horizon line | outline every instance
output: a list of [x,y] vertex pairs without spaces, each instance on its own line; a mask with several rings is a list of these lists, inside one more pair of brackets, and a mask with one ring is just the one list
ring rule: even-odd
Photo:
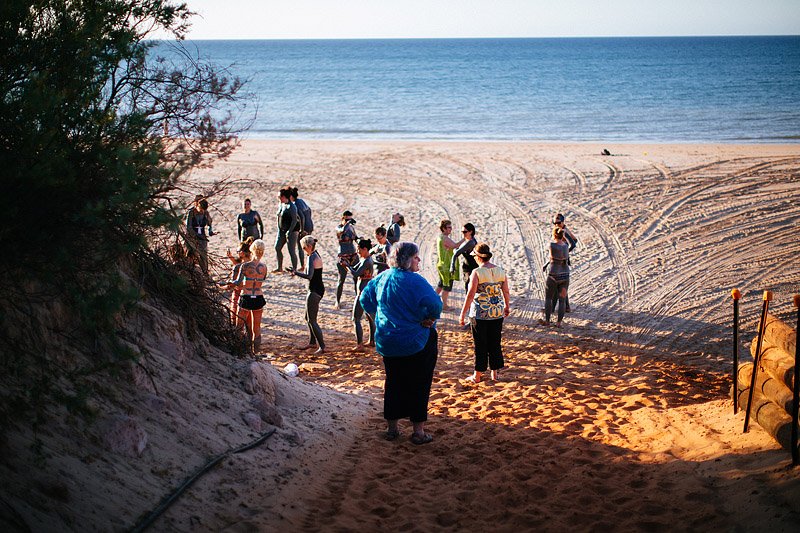
[[[507,36],[491,37],[487,36],[437,37],[379,37],[375,36],[369,37],[248,37],[244,38],[230,37],[185,37],[184,41],[336,41],[377,40],[496,40],[559,39],[615,39],[638,38],[709,38],[732,37],[800,37],[800,34],[681,34],[679,35],[628,35],[562,36]],[[155,40],[175,40],[173,39],[151,39]]]

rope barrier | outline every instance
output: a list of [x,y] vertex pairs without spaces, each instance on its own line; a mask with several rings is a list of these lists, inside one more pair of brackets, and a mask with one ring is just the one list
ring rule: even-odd
[[758,332],[757,347],[754,359],[753,369],[750,387],[746,409],[745,419],[743,433],[747,433],[749,429],[749,422],[757,375],[763,339],[766,326],[767,316],[770,301],[772,300],[773,295],[771,291],[764,291],[762,309]]

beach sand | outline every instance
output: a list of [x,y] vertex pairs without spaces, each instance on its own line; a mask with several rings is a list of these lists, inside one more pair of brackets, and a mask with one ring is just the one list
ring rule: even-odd
[[[303,318],[306,281],[284,273],[267,276],[261,359],[273,365],[279,428],[264,444],[226,459],[195,484],[154,523],[154,531],[797,531],[800,526],[800,470],[790,468],[790,456],[756,423],[743,435],[744,412],[734,414],[730,396],[732,287],[742,290],[741,353],[745,360],[756,328],[763,289],[774,290],[773,312],[793,324],[792,294],[800,292],[800,145],[627,145],[496,143],[250,141],[223,163],[193,172],[186,195],[212,190],[217,180],[228,180],[227,194],[210,198],[218,234],[210,239],[215,277],[226,275],[225,249],[236,245],[235,218],[246,196],[265,219],[269,244],[273,242],[278,188],[294,183],[313,210],[326,287],[319,317],[329,351],[319,356],[298,349],[308,341]],[[248,363],[213,349],[201,338],[185,338],[182,320],[149,302],[132,318],[130,342],[143,353],[138,364],[103,383],[109,397],[91,400],[97,423],[84,423],[58,405],[36,434],[0,434],[1,524],[14,530],[128,530],[211,457],[250,442],[264,431],[245,387]],[[439,354],[429,407],[432,444],[411,445],[409,422],[401,422],[402,438],[391,443],[382,438],[382,360],[373,350],[357,351],[349,312],[355,289],[346,283],[342,310],[334,310],[336,226],[343,209],[353,210],[360,234],[369,235],[396,210],[406,215],[402,238],[420,244],[423,275],[435,284],[435,244],[440,218],[476,225],[478,240],[488,242],[510,279],[512,311],[504,326],[505,367],[498,382],[465,383],[473,368],[472,339],[456,322],[465,291],[457,285],[450,302],[456,306],[439,320]],[[572,256],[571,307],[562,329],[539,326],[551,216],[562,211],[580,243]],[[148,437],[138,453],[123,453],[104,444],[109,420]],[[288,362],[302,366],[297,378],[279,374]]]
[[[800,145],[629,145],[494,143],[248,141],[225,163],[195,173],[191,179],[199,192],[221,178],[236,180],[236,194],[211,199],[217,233],[209,246],[221,266],[225,248],[235,246],[235,216],[246,195],[264,218],[268,244],[273,244],[278,188],[293,183],[314,211],[315,233],[325,265],[326,294],[319,313],[329,352],[318,357],[297,349],[307,341],[302,309],[306,282],[285,274],[268,277],[262,357],[281,369],[286,363],[306,364],[298,378],[369,400],[342,431],[349,437],[323,460],[300,446],[291,457],[303,479],[279,487],[253,485],[247,492],[249,516],[232,516],[217,524],[235,529],[374,530],[752,530],[791,531],[800,525],[800,475],[788,467],[791,458],[758,425],[742,435],[743,413],[734,416],[730,395],[732,287],[742,290],[742,354],[748,354],[764,289],[776,291],[773,312],[792,322],[791,295],[800,291]],[[464,292],[457,286],[450,301],[456,306],[439,321],[440,349],[431,397],[428,427],[435,441],[419,448],[408,442],[408,422],[399,441],[382,441],[382,364],[377,353],[356,351],[349,314],[355,290],[349,281],[344,289],[345,310],[334,310],[336,225],[343,209],[353,210],[359,233],[368,236],[396,210],[406,215],[402,238],[420,244],[423,275],[435,284],[435,243],[440,219],[475,223],[478,240],[488,242],[510,278],[513,314],[505,321],[503,343],[507,366],[498,382],[465,384],[473,364],[471,336],[456,324]],[[539,326],[550,218],[560,211],[580,242],[572,256],[571,309],[561,330]],[[254,509],[253,501],[272,501],[268,511]],[[186,527],[175,509],[173,527]],[[319,421],[336,428],[337,420]]]

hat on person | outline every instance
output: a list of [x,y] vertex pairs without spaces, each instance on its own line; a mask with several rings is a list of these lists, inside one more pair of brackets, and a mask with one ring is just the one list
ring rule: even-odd
[[477,256],[489,260],[492,256],[489,245],[486,243],[478,243],[475,247],[471,253],[471,255]]
[[562,223],[564,222],[565,218],[563,214],[559,213],[553,217],[553,224]]

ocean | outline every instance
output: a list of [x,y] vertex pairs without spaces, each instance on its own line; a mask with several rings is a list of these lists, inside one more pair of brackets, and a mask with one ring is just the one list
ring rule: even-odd
[[279,139],[533,140],[538,141],[782,143],[800,143],[800,36],[740,37],[346,40],[186,41],[189,50],[245,79],[250,101],[241,119],[252,124],[243,137]]

